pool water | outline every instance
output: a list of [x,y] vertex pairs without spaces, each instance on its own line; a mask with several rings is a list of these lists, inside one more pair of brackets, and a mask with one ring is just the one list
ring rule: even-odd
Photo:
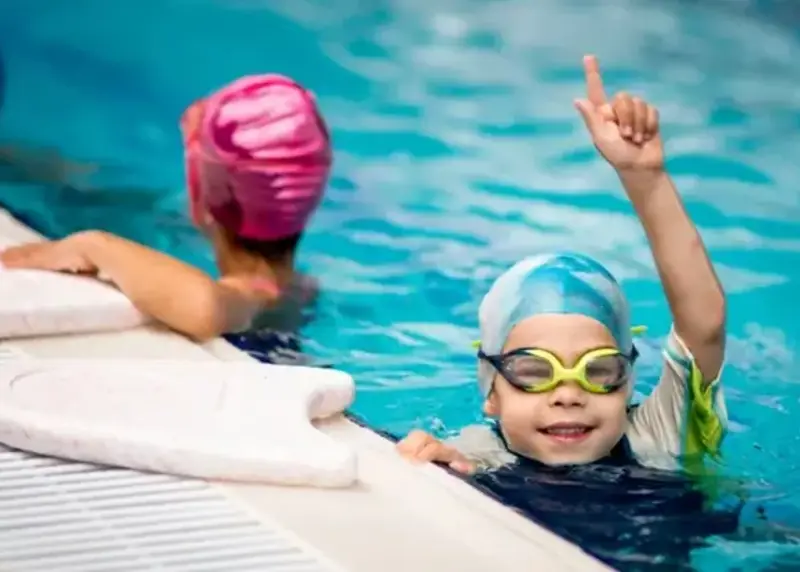
[[[473,352],[478,302],[493,278],[520,257],[546,249],[569,248],[598,256],[624,281],[636,322],[648,325],[639,375],[639,396],[649,392],[660,368],[658,349],[671,321],[644,236],[614,176],[593,149],[571,104],[582,90],[580,59],[585,52],[598,53],[610,88],[646,93],[661,109],[670,168],[701,231],[729,295],[729,347],[725,378],[731,425],[725,448],[728,473],[746,479],[749,498],[741,519],[756,523],[763,508],[772,523],[800,531],[800,377],[800,312],[794,304],[800,288],[800,90],[800,40],[784,3],[696,2],[685,0],[614,0],[600,4],[576,0],[397,0],[393,2],[224,0],[0,1],[0,43],[6,58],[8,94],[0,120],[0,137],[51,147],[76,160],[101,166],[96,172],[79,174],[94,191],[7,184],[0,186],[0,202],[51,237],[90,227],[114,231],[213,270],[209,248],[186,221],[178,115],[193,99],[242,74],[266,71],[290,74],[316,92],[333,131],[337,156],[331,188],[301,248],[302,266],[321,279],[325,289],[318,317],[305,331],[307,351],[356,375],[359,391],[353,411],[373,427],[401,435],[415,427],[445,435],[481,419]],[[798,547],[757,537],[749,541],[720,539],[692,555],[696,570],[795,570]]]

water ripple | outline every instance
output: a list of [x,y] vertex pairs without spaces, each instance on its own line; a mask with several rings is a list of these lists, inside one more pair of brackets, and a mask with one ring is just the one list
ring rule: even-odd
[[[599,256],[624,281],[636,321],[650,326],[650,337],[643,339],[638,395],[649,392],[660,368],[659,346],[670,323],[645,237],[613,173],[595,152],[571,104],[582,91],[580,56],[591,51],[600,55],[611,92],[622,88],[649,96],[661,109],[670,168],[709,248],[730,297],[730,335],[726,383],[732,426],[725,453],[732,468],[760,483],[783,499],[771,501],[771,511],[800,526],[800,499],[793,497],[798,451],[800,321],[794,308],[800,281],[800,167],[795,156],[800,144],[800,39],[753,1],[621,0],[600,3],[583,0],[374,0],[296,0],[280,3],[263,0],[155,0],[70,3],[40,0],[0,7],[0,36],[8,47],[10,95],[3,122],[4,136],[22,136],[69,150],[73,156],[123,165],[100,180],[107,187],[147,182],[141,201],[113,202],[131,191],[109,190],[104,200],[67,199],[48,190],[0,188],[1,199],[55,236],[97,223],[210,268],[209,252],[175,212],[183,207],[182,164],[176,120],[183,104],[238,74],[269,70],[292,74],[315,91],[332,126],[337,155],[332,187],[303,244],[302,263],[326,285],[319,316],[307,333],[309,351],[356,374],[360,391],[355,410],[376,426],[400,433],[421,426],[444,435],[480,418],[473,349],[478,301],[494,278],[518,258],[543,250],[569,248]],[[730,559],[731,546],[720,544],[713,558]],[[792,14],[779,2],[784,20]]]

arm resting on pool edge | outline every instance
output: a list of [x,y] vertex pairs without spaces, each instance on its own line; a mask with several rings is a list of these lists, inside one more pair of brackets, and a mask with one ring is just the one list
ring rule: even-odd
[[10,248],[2,253],[2,261],[8,268],[29,268],[73,272],[91,272],[114,284],[140,311],[174,330],[198,341],[204,341],[224,333],[238,331],[248,327],[253,317],[266,305],[263,297],[258,296],[234,279],[223,279],[216,281],[202,271],[163,253],[107,232],[93,230],[76,233],[60,241],[37,243]]
[[674,320],[675,330],[694,358],[706,383],[718,379],[724,358],[725,340],[726,305],[725,295],[698,231],[688,215],[670,176],[663,170],[654,171],[619,173],[622,182],[646,233]]
[[181,333],[198,341],[203,341],[225,333],[246,329],[255,315],[264,308],[264,299],[251,294],[235,280],[223,278],[217,281],[202,271],[170,256],[132,241],[101,231],[89,231],[73,236],[82,252],[98,270],[98,274],[105,277],[119,288],[139,310]]

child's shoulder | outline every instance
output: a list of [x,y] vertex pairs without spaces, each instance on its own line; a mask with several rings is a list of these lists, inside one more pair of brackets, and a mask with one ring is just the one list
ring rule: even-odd
[[268,304],[278,301],[292,300],[304,303],[311,303],[319,293],[319,282],[314,278],[305,274],[296,273],[284,285],[280,285],[273,276],[255,275],[245,275],[227,276],[220,279],[220,283],[225,285],[249,297],[262,300]]
[[717,455],[727,426],[727,411],[719,374],[715,379],[707,381],[703,379],[693,355],[673,327],[662,346],[663,366],[659,380],[652,392],[639,404],[629,409],[629,422],[626,434],[633,451],[647,466],[661,468],[674,468],[681,457],[700,453]]

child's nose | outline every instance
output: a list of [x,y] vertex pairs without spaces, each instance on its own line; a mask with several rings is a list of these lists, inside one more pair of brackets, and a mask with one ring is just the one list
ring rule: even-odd
[[550,395],[550,405],[553,407],[561,407],[565,408],[578,407],[583,407],[586,403],[586,392],[581,388],[577,382],[565,380],[554,389]]

